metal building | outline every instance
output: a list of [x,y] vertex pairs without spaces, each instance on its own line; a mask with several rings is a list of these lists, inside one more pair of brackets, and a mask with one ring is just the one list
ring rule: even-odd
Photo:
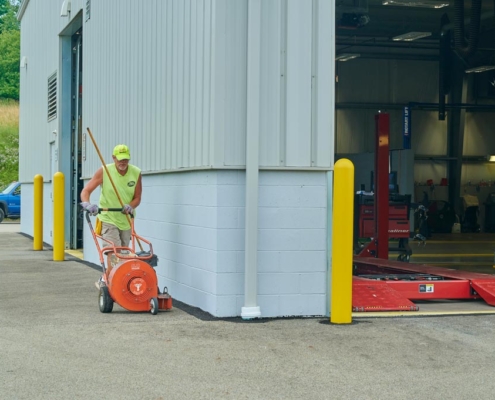
[[[24,0],[20,7],[21,37],[20,176],[23,186],[21,231],[32,235],[32,179],[37,174],[44,175],[44,241],[51,243],[51,177],[59,170],[66,176],[66,248],[84,248],[84,259],[97,263],[97,254],[78,207],[80,189],[101,164],[85,129],[89,126],[103,155],[111,162],[111,151],[116,144],[125,143],[131,148],[132,160],[143,171],[143,200],[137,211],[136,230],[152,242],[159,259],[158,272],[160,286],[166,286],[174,298],[218,316],[266,317],[328,314],[328,215],[334,152],[334,4],[328,1],[271,0],[179,0],[137,2],[129,0]],[[91,201],[96,202],[98,193],[94,193]]]

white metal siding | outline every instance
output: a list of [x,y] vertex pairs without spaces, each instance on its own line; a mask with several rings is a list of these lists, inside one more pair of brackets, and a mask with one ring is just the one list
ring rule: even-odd
[[[247,45],[247,0],[148,0],[145,5],[129,0],[92,1],[90,20],[84,18],[85,0],[73,0],[71,14],[67,17],[60,17],[60,1],[30,0],[22,19],[22,51],[28,60],[28,68],[22,72],[21,141],[21,179],[28,180],[36,173],[49,174],[48,142],[59,127],[60,115],[48,124],[45,115],[47,77],[59,70],[60,54],[58,34],[77,16],[82,15],[83,41],[83,130],[90,128],[106,161],[111,162],[111,150],[116,143],[123,142],[130,146],[133,161],[146,172],[173,170],[191,167],[241,167],[245,165]],[[333,33],[316,19],[321,18],[312,8],[331,7],[322,1],[301,2],[290,0],[275,0],[262,3],[262,76],[260,148],[261,166],[330,167],[332,155],[332,128],[322,112],[316,114],[314,109],[330,110],[333,96],[323,94],[332,93],[331,70],[314,65],[327,65],[334,48],[327,45]],[[83,177],[90,177],[101,162],[87,137]],[[315,70],[320,74],[323,84],[315,97],[316,89],[311,85]],[[32,166],[29,158],[42,148],[46,148]]]
[[313,128],[312,144],[313,148],[312,166],[333,166],[334,158],[334,139],[335,135],[334,131],[335,85],[334,81],[335,75],[335,32],[334,25],[327,21],[335,21],[335,10],[334,3],[323,0],[315,2],[313,14],[316,14],[315,20],[315,34],[313,48],[317,50],[313,53],[314,65],[314,74],[313,85],[314,97],[312,109],[314,115],[312,120]]
[[[19,143],[20,147],[19,180],[32,182],[35,175],[42,174],[45,180],[50,180],[50,141],[54,139],[53,131],[57,131],[60,107],[60,91],[57,89],[57,117],[48,122],[47,111],[48,78],[55,73],[57,74],[57,81],[60,82],[59,63],[59,39],[58,35],[69,19],[60,17],[61,2],[57,1],[30,0],[26,8],[21,21],[21,58],[26,57],[28,66],[20,69],[20,132]],[[72,5],[76,8],[80,0],[75,0]]]
[[286,144],[285,165],[292,166],[310,166],[311,126],[311,60],[312,38],[311,34],[312,24],[312,10],[306,3],[295,0],[289,0],[287,14],[287,36],[286,103]]
[[[324,1],[273,0],[262,2],[261,37],[260,140],[260,166],[265,167],[330,167],[333,161],[333,125],[329,115],[333,105],[333,70],[331,63],[333,51],[333,32],[325,17],[332,14],[332,4]],[[217,65],[215,104],[215,133],[220,144],[224,143],[225,154],[220,156],[216,147],[216,160],[228,166],[241,166],[245,165],[246,119],[246,101],[247,0],[229,1],[217,1],[216,37]]]
[[[189,167],[209,166],[212,135],[211,122],[212,87],[211,83],[212,61],[212,16],[214,1],[210,0],[162,1],[154,0],[147,2],[145,7],[138,2],[110,0],[103,2],[92,2],[91,19],[83,23],[84,81],[83,112],[85,125],[91,128],[102,152],[110,161],[111,151],[116,142],[124,142],[130,146],[133,161],[145,171],[159,171]],[[89,177],[99,163],[95,151],[89,145],[83,175]]]
[[[285,56],[285,52],[282,40],[285,36],[282,23],[285,19],[284,9],[280,0],[261,2],[262,9],[261,16],[261,57],[260,88],[260,136],[259,163],[264,166],[270,165],[275,166],[281,164],[280,153],[280,148],[282,141],[282,126],[281,122],[282,110],[282,100],[285,96],[284,87],[281,82],[285,79],[283,71]],[[273,49],[280,49],[279,52]]]
[[234,1],[228,0],[217,0],[216,15],[215,38],[216,60],[215,67],[215,127],[216,143],[214,156],[216,165],[245,165],[245,158],[247,90],[247,0],[241,0]]

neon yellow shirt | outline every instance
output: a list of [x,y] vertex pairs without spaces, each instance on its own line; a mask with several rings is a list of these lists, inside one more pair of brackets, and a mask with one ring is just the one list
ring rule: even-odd
[[[113,181],[123,203],[124,204],[129,204],[133,198],[141,170],[136,166],[129,164],[128,169],[125,175],[120,175],[114,163],[106,165],[108,173]],[[99,202],[99,208],[120,208],[122,207],[112,185],[112,184],[104,168],[103,173],[103,183],[101,187],[101,192]],[[125,214],[118,212],[106,212],[102,211],[98,217],[101,221],[115,225],[119,230],[126,230],[130,229],[130,225]],[[135,215],[135,211],[132,213]]]

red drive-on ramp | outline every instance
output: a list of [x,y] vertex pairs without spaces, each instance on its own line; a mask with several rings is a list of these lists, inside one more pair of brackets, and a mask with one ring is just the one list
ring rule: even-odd
[[411,301],[418,300],[483,299],[489,306],[495,306],[495,275],[476,273],[431,266],[424,264],[413,264],[375,258],[359,257],[354,257],[352,308],[356,312],[385,311],[418,311],[419,307]]

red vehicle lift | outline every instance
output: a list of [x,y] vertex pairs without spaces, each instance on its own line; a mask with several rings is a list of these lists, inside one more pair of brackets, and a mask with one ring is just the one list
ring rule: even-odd
[[[388,237],[398,239],[398,247],[388,247],[388,251],[399,252],[398,261],[409,261],[412,251],[409,245],[410,231],[410,226],[409,215],[411,199],[411,195],[403,195],[395,194],[390,196],[388,210]],[[355,212],[354,237],[355,246],[359,247],[358,238],[375,238],[375,218],[374,195],[364,194],[358,193],[355,197]],[[367,245],[371,254],[374,254],[375,248],[375,243]]]
[[376,139],[374,186],[375,190],[373,228],[368,221],[366,229],[372,229],[374,233],[372,240],[358,255],[354,256],[352,299],[352,307],[354,312],[387,311],[418,311],[419,307],[411,300],[456,299],[477,299],[482,298],[488,305],[495,306],[495,276],[487,274],[475,273],[430,266],[425,264],[421,265],[388,260],[388,248],[390,224],[389,217],[390,208],[389,201],[389,119],[388,113],[380,113],[375,116],[377,141]]

